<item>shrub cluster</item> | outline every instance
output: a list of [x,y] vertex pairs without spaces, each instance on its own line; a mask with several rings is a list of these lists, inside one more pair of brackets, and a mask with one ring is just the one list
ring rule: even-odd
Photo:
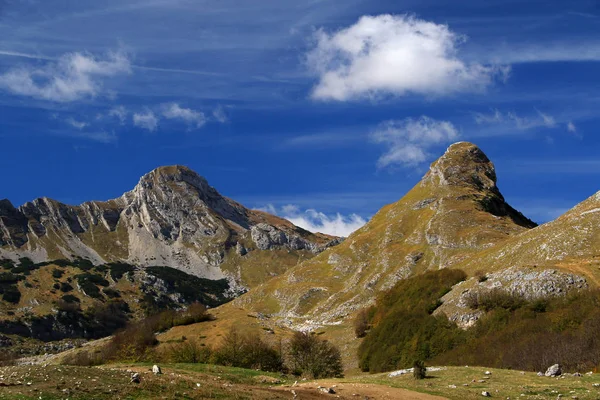
[[319,339],[316,335],[303,332],[296,332],[291,341],[289,347],[289,361],[293,373],[299,375],[307,375],[316,379],[330,377],[343,377],[343,369],[341,361],[341,355],[339,349],[327,341]]
[[360,368],[364,371],[378,372],[411,367],[414,360],[428,360],[453,348],[464,340],[462,331],[444,317],[434,317],[431,313],[442,303],[438,300],[450,290],[453,285],[465,279],[466,275],[461,270],[440,270],[426,273],[397,283],[393,288],[379,296],[374,307],[368,311],[368,322],[372,327],[361,344],[358,351]]

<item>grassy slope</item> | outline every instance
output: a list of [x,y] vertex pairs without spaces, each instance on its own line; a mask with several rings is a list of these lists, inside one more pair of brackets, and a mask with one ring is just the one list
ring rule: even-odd
[[[117,397],[131,399],[170,398],[275,399],[289,399],[295,397],[290,391],[295,390],[298,399],[315,399],[339,396],[344,399],[363,398],[368,394],[370,398],[407,399],[432,399],[432,397],[394,389],[400,388],[444,398],[461,400],[480,399],[482,391],[489,391],[493,398],[556,399],[560,393],[564,398],[595,399],[600,395],[600,389],[591,385],[600,382],[600,377],[596,374],[579,377],[566,377],[562,379],[539,377],[534,374],[515,371],[490,369],[491,375],[484,375],[485,369],[473,367],[453,367],[429,373],[430,379],[414,380],[410,374],[392,378],[386,374],[350,376],[346,378],[301,382],[292,388],[294,378],[251,370],[195,364],[162,364],[163,375],[155,376],[150,372],[151,364],[122,364],[95,368],[56,366],[0,367],[0,381],[8,385],[0,393],[0,399],[65,399],[112,399]],[[317,386],[329,387],[336,385],[337,395],[323,395],[318,392]],[[138,385],[129,383],[130,370],[141,373],[143,381]],[[13,386],[18,380],[22,384]]]

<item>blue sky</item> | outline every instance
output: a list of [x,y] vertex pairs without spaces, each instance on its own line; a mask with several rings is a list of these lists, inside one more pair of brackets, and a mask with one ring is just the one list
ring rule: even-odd
[[598,125],[600,93],[597,76],[600,57],[600,4],[596,1],[463,1],[257,0],[253,1],[131,0],[66,1],[0,0],[0,130],[2,183],[0,196],[18,205],[44,195],[70,204],[116,197],[131,189],[143,174],[160,165],[183,164],[197,171],[222,193],[250,207],[269,209],[309,228],[347,235],[384,205],[397,200],[413,186],[451,142],[465,140],[478,144],[497,165],[500,188],[510,203],[538,222],[549,221],[600,189],[595,182],[600,171]]

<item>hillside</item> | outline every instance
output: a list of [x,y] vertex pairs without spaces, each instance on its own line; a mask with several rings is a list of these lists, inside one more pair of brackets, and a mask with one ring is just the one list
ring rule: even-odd
[[436,313],[443,313],[453,320],[464,326],[470,326],[482,315],[481,311],[470,310],[467,304],[467,298],[496,288],[529,299],[560,295],[575,289],[600,286],[600,197],[600,193],[596,193],[557,219],[531,230],[512,237],[497,246],[481,251],[475,256],[460,263],[457,267],[472,275],[480,275],[454,287],[443,299],[444,304]]
[[7,200],[0,201],[0,258],[15,260],[25,256],[36,262],[59,259],[87,259],[96,265],[112,262],[124,262],[143,267],[157,265],[172,267],[199,277],[215,280],[226,279],[241,292],[271,276],[279,274],[302,259],[310,258],[327,247],[338,243],[337,239],[326,235],[310,233],[281,218],[262,212],[248,209],[236,202],[221,195],[203,178],[190,169],[179,165],[159,168],[143,176],[134,189],[118,198],[104,202],[93,201],[77,206],[69,206],[48,198],[40,198],[16,208]]
[[470,143],[461,142],[450,146],[444,155],[434,163],[420,182],[398,202],[384,207],[363,227],[341,244],[293,268],[253,290],[235,301],[234,305],[282,319],[284,324],[301,328],[313,326],[337,324],[359,309],[372,303],[378,292],[391,288],[398,281],[427,270],[454,267],[475,253],[491,247],[513,236],[533,228],[535,224],[506,203],[496,184],[495,166],[478,147]]

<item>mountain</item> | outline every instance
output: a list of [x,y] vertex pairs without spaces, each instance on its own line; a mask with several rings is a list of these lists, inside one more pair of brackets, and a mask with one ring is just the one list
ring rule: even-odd
[[133,190],[116,199],[103,202],[93,201],[76,206],[70,206],[48,198],[40,198],[16,208],[7,200],[0,201],[0,258],[15,260],[26,257],[36,262],[60,259],[86,259],[97,265],[112,262],[126,262],[141,267],[156,265],[173,267],[199,277],[215,280],[226,279],[241,291],[285,270],[300,260],[312,257],[327,247],[339,243],[339,239],[327,235],[310,233],[281,218],[259,211],[248,209],[236,202],[221,195],[203,178],[188,168],[180,166],[159,167],[142,177]]
[[484,314],[480,310],[471,310],[468,306],[468,298],[497,288],[526,299],[535,299],[566,294],[574,290],[591,287],[600,287],[600,191],[555,220],[510,238],[496,246],[482,251],[456,266],[468,273],[472,278],[456,286],[442,299],[444,303],[435,313],[442,313],[463,327],[472,325]]
[[450,146],[443,156],[431,165],[430,169],[420,182],[398,202],[384,207],[363,227],[340,244],[290,269],[283,274],[255,288],[249,293],[235,300],[233,305],[280,318],[287,325],[306,329],[315,326],[338,324],[358,310],[372,303],[379,292],[390,288],[398,281],[425,271],[457,266],[470,256],[533,228],[537,225],[507,204],[498,188],[494,165],[478,147],[471,143],[461,142]]

